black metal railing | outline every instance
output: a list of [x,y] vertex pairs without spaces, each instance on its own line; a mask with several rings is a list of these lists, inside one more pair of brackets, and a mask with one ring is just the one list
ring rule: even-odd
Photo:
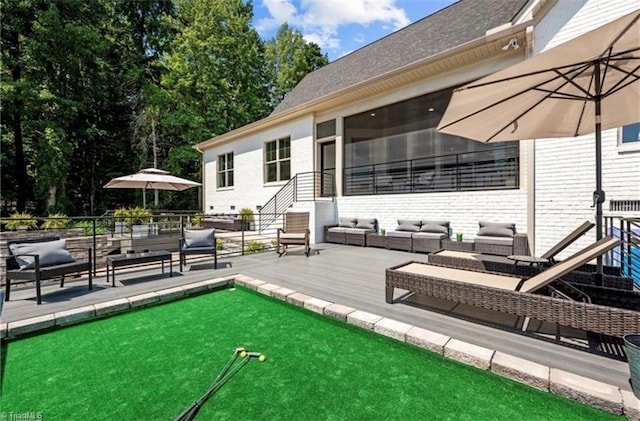
[[[180,238],[184,236],[184,229],[199,227],[215,229],[219,257],[234,256],[274,250],[277,229],[282,227],[282,218],[275,214],[261,214],[268,220],[274,221],[267,227],[261,226],[260,219],[253,215],[239,214],[203,214],[196,211],[187,211],[187,213],[155,212],[143,220],[129,217],[114,217],[112,212],[99,216],[78,216],[52,217],[30,216],[22,218],[0,218],[0,272],[0,285],[4,284],[6,271],[5,259],[8,255],[7,242],[20,240],[56,237],[67,239],[67,245],[76,249],[91,250],[94,274],[105,267],[105,260],[108,255],[123,253],[162,250],[177,253]],[[86,252],[73,256],[80,259],[87,259]]]
[[604,216],[605,233],[621,240],[623,244],[607,256],[607,264],[613,265],[621,268],[623,275],[633,278],[636,288],[640,288],[640,218],[636,217],[634,218],[614,216]]
[[[470,152],[360,166],[345,168],[344,175],[344,195],[392,194],[503,189],[519,189],[519,149],[517,145],[488,151]],[[496,160],[498,154],[502,157]]]
[[327,199],[332,200],[335,196],[335,184],[333,174],[326,172],[306,172],[297,174],[284,185],[266,204],[262,206],[259,212],[260,225],[263,229],[267,229],[271,225],[295,202],[315,201],[321,199]]

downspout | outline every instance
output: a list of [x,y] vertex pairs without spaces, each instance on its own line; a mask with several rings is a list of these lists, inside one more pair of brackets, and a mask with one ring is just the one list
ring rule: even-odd
[[205,209],[205,205],[203,200],[204,198],[204,193],[206,185],[205,167],[204,158],[204,152],[198,145],[194,145],[193,148],[198,151],[201,155],[201,176],[202,174],[201,186],[198,186],[198,206],[203,214],[207,215],[207,209]]
[[[527,200],[527,230],[530,250],[532,255],[536,256],[536,179],[536,163],[535,156],[536,152],[535,145],[536,139],[531,139],[525,142],[526,148],[526,156],[527,178],[526,182]],[[525,59],[529,58],[533,55],[534,31],[534,26],[528,26],[525,31],[526,44],[525,47]]]

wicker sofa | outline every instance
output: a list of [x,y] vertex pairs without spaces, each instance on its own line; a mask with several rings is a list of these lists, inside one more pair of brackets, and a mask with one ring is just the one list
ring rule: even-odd
[[249,230],[249,222],[242,219],[242,218],[235,215],[214,215],[202,219],[200,224],[202,228],[211,228],[223,230],[228,231],[245,231]]
[[386,232],[387,240],[387,248],[415,252],[422,252],[429,253],[437,251],[442,248],[442,240],[449,238],[450,229],[450,225],[449,221],[412,220],[405,219],[399,219],[397,229]]
[[376,218],[363,218],[339,217],[339,225],[325,226],[325,242],[336,243],[340,244],[366,246],[366,242],[367,234],[378,232],[378,222]]

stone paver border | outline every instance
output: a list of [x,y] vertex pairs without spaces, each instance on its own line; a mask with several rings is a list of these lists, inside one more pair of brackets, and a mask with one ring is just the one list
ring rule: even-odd
[[70,310],[12,322],[0,324],[0,339],[10,340],[35,333],[111,315],[137,308],[145,307],[228,286],[239,285],[277,299],[345,322],[427,350],[476,368],[491,371],[497,375],[619,415],[623,414],[630,420],[640,420],[640,400],[630,391],[561,370],[552,368],[500,352],[468,343],[425,329],[340,304],[327,301],[243,275],[236,275],[174,287]]

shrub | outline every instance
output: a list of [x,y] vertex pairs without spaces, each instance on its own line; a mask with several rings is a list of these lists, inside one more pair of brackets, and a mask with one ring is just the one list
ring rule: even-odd
[[204,214],[202,213],[195,213],[191,218],[191,222],[192,226],[197,227],[199,227],[201,222],[204,217]]
[[18,230],[19,228],[26,227],[26,229],[33,229],[37,228],[37,220],[30,214],[26,212],[16,212],[11,214],[9,219],[6,223],[6,230]]
[[216,249],[219,250],[223,250],[224,244],[224,240],[219,238],[217,238],[216,241]]
[[41,226],[41,228],[48,230],[51,229],[64,229],[69,225],[70,221],[64,213],[56,213],[52,214],[49,214]]
[[133,224],[146,224],[150,223],[152,218],[152,214],[151,210],[144,208],[140,207],[136,207],[129,210],[131,218]]
[[250,208],[242,208],[239,213],[239,214],[242,218],[243,221],[252,222],[254,222],[254,213],[252,209]]
[[[93,229],[93,221],[89,220],[82,220],[74,223],[72,227],[75,228],[84,229],[84,236],[91,236],[94,234]],[[103,221],[96,221],[96,235],[102,235],[106,233],[107,229]]]
[[114,221],[119,222],[126,222],[127,228],[129,228],[135,224],[146,224],[151,222],[152,216],[152,212],[148,209],[140,207],[133,208],[119,208],[115,210],[113,215]]
[[127,220],[130,215],[129,214],[129,210],[126,208],[122,207],[117,209],[113,212],[114,221],[117,222],[123,222],[127,221]]
[[266,248],[264,244],[256,241],[252,241],[248,243],[247,243],[245,247],[245,252],[249,254],[252,253],[256,253],[265,251]]

